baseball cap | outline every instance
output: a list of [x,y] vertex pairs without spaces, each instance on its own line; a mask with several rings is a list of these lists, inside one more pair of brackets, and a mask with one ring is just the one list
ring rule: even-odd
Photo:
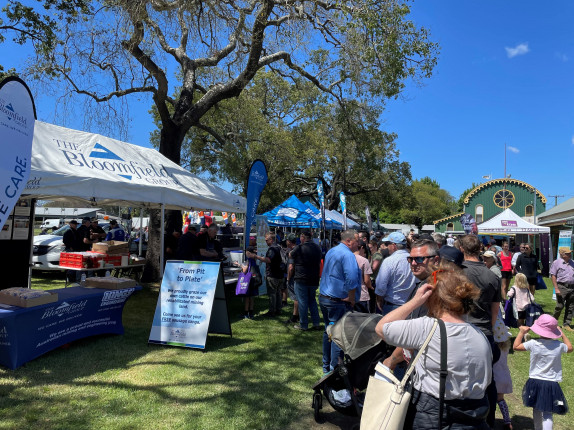
[[113,219],[109,221],[110,225],[116,225],[117,223],[117,221]]
[[495,258],[496,256],[494,252],[489,250],[483,253],[483,257],[491,258]]
[[397,244],[406,244],[406,238],[402,233],[398,232],[393,232],[387,236],[382,239],[383,242],[389,242]]
[[451,262],[457,265],[457,266],[461,266],[464,260],[463,254],[459,250],[454,247],[449,246],[445,247],[444,246],[439,249],[439,256],[443,259]]
[[291,234],[287,235],[286,240],[287,240],[293,243],[296,243],[297,237],[294,233],[289,233]]

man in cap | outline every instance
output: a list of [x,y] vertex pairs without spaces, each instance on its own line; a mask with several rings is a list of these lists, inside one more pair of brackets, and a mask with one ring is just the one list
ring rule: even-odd
[[87,251],[91,249],[91,245],[93,242],[91,238],[90,225],[91,227],[91,219],[88,217],[84,217],[82,220],[82,225],[78,227],[77,231],[78,235],[78,243],[76,251]]
[[106,241],[114,240],[115,241],[125,241],[125,231],[121,227],[116,220],[112,219],[109,223],[110,224],[110,228],[105,238]]
[[563,328],[568,331],[574,331],[571,323],[574,311],[574,263],[571,257],[572,253],[570,247],[559,247],[559,253],[560,257],[553,262],[550,271],[551,278],[556,292],[556,306],[554,312],[554,318],[558,320],[564,307],[565,309]]
[[405,303],[415,287],[415,279],[407,259],[409,253],[406,249],[407,240],[403,234],[399,232],[394,232],[383,238],[383,242],[388,242],[389,257],[384,260],[382,264],[376,279],[376,287],[375,291],[377,298],[377,309],[384,315],[399,307]]
[[100,225],[99,227],[99,222],[98,218],[94,217],[91,220],[91,224],[90,228],[89,226],[92,243],[100,242],[106,238],[106,234],[102,227]]
[[70,227],[64,234],[63,237],[63,241],[65,248],[65,252],[69,252],[80,251],[76,249],[79,242],[77,228],[78,224],[76,220],[72,220],[68,223]]

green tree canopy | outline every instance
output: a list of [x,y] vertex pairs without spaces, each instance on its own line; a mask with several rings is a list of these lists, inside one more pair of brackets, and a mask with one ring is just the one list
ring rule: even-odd
[[412,198],[400,212],[404,222],[416,225],[419,229],[424,225],[430,224],[435,220],[442,218],[451,214],[454,207],[453,205],[454,201],[453,197],[445,190],[441,189],[437,182],[427,177],[420,180],[414,180],[412,183]]

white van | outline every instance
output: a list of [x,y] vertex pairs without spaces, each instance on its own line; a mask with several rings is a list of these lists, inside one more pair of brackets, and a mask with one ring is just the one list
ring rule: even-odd
[[42,229],[51,229],[54,227],[59,228],[63,226],[64,224],[64,220],[62,219],[46,219],[42,225],[39,227]]

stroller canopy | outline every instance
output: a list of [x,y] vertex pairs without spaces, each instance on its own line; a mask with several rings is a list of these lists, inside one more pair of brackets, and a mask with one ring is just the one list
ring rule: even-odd
[[379,344],[383,340],[375,333],[375,327],[382,318],[382,315],[357,312],[349,312],[333,325],[327,326],[327,333],[334,342],[354,361],[364,353]]

